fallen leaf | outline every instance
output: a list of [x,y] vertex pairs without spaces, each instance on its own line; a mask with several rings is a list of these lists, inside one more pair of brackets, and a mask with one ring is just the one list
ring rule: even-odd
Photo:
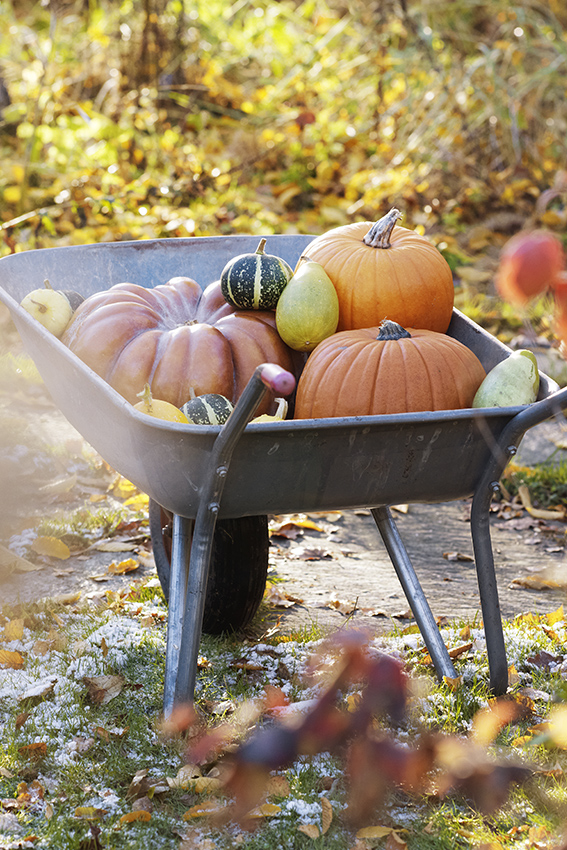
[[213,799],[209,799],[188,809],[183,816],[183,820],[192,820],[193,818],[204,817],[222,812],[226,806],[225,802]]
[[44,742],[38,742],[19,747],[18,751],[21,756],[37,762],[47,754],[47,744]]
[[24,624],[23,618],[17,618],[5,624],[4,629],[4,638],[6,641],[21,640],[23,636]]
[[48,695],[53,692],[57,679],[53,679],[45,680],[41,680],[30,686],[20,695],[20,702],[32,699],[39,701]]
[[455,551],[449,551],[447,552],[443,552],[443,558],[444,558],[450,561],[461,561],[470,562],[474,561],[474,558],[466,554]]
[[356,837],[360,839],[376,839],[383,838],[391,834],[393,830],[391,827],[379,826],[368,826],[370,827],[365,827],[357,831]]
[[315,824],[302,824],[297,827],[298,831],[304,834],[313,839],[317,839],[319,837],[320,833],[319,827]]
[[468,642],[463,644],[448,651],[449,656],[453,659],[455,659],[459,657],[470,650],[473,646],[472,642]]
[[69,558],[71,553],[69,548],[63,541],[58,538],[50,536],[41,536],[35,538],[30,547],[33,551],[41,555],[56,558],[60,560],[65,560]]
[[258,818],[270,817],[281,813],[281,806],[274,803],[263,803],[247,813],[246,817],[255,819]]
[[77,591],[45,598],[46,599],[41,600],[45,603],[57,604],[64,605],[69,605],[79,601],[81,597],[81,591],[79,590]]
[[333,809],[331,804],[327,797],[321,797],[322,815],[322,820],[321,833],[324,834],[328,831],[333,819]]
[[298,546],[290,549],[287,555],[291,558],[301,560],[314,560],[331,559],[335,556],[330,550],[317,547],[304,547]]
[[94,702],[102,705],[106,704],[116,697],[122,691],[124,684],[124,677],[120,675],[103,675],[94,677],[83,677],[82,681],[85,685],[90,699]]
[[113,561],[108,567],[108,573],[112,575],[119,575],[131,572],[138,569],[140,565],[139,561],[132,558],[122,561],[117,564]]
[[533,507],[530,493],[526,484],[520,484],[518,488],[518,492],[522,505],[529,514],[535,518],[551,520],[564,520],[566,516],[565,508],[561,507],[556,509],[538,509]]
[[88,820],[95,820],[99,819],[103,817],[107,814],[107,810],[100,808],[92,806],[85,806],[81,807],[77,807],[74,813],[75,817]]
[[327,603],[327,607],[337,611],[343,615],[348,616],[354,613],[357,609],[357,601],[332,600]]
[[0,666],[15,669],[21,669],[24,665],[25,661],[24,657],[19,652],[0,649]]
[[151,820],[151,813],[145,810],[141,809],[126,813],[120,817],[119,822],[125,824],[140,821],[146,822]]

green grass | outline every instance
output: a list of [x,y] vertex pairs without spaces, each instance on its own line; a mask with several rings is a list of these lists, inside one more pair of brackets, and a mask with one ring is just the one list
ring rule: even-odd
[[[4,732],[0,746],[0,799],[9,802],[24,832],[37,836],[34,846],[83,849],[96,838],[102,847],[137,848],[142,845],[179,848],[180,836],[188,832],[203,850],[244,845],[253,850],[318,846],[333,850],[349,850],[360,840],[360,849],[385,846],[386,838],[356,838],[360,826],[390,828],[410,850],[443,850],[447,847],[494,846],[524,847],[529,837],[558,835],[567,812],[567,792],[562,770],[567,768],[567,754],[541,726],[550,708],[564,703],[567,693],[561,665],[567,626],[561,610],[547,616],[521,617],[506,625],[506,641],[513,670],[509,698],[528,708],[525,714],[504,725],[480,753],[491,764],[527,763],[538,770],[524,787],[513,786],[494,811],[481,813],[462,792],[442,793],[442,784],[418,795],[390,784],[382,801],[364,824],[353,824],[345,817],[349,788],[341,753],[300,756],[282,773],[290,791],[268,798],[280,808],[273,816],[260,819],[251,833],[234,824],[222,827],[207,818],[184,820],[183,815],[195,804],[217,796],[169,786],[186,760],[192,733],[164,736],[160,721],[164,671],[165,604],[156,580],[133,585],[121,594],[110,594],[106,610],[52,605],[5,610],[0,624],[4,628],[18,618],[25,624],[21,641],[0,640],[0,648],[23,653],[24,669],[0,671],[0,718]],[[239,636],[202,638],[197,694],[199,711],[207,730],[231,721],[243,703],[258,704],[268,686],[280,688],[291,702],[313,699],[319,691],[306,676],[307,658],[327,645],[318,632],[311,630],[286,641],[281,634],[259,644]],[[419,637],[407,629],[377,640],[377,649],[402,656],[409,672],[410,697],[407,715],[401,727],[381,720],[375,731],[412,748],[421,737],[431,734],[469,746],[477,714],[491,704],[482,634],[478,623],[460,623],[442,632],[450,649],[470,638],[474,647],[454,662],[463,685],[455,688],[438,681],[425,657]],[[127,793],[138,770],[147,769],[152,812],[149,822],[124,822],[120,819],[132,810],[133,799]],[[89,696],[82,677],[123,676],[123,689],[106,704],[97,704]],[[322,794],[330,802],[334,816],[326,834],[313,839],[298,829],[302,824],[322,825]],[[51,693],[20,698],[25,682],[55,678],[57,682]],[[47,752],[37,761],[24,755],[21,746],[45,742]],[[536,658],[544,651],[558,660],[554,671],[545,668]],[[363,686],[356,682],[338,695],[341,706]],[[223,758],[202,764],[203,775],[222,766]],[[443,779],[443,770],[437,769],[431,780]],[[40,641],[52,644],[44,655]]]

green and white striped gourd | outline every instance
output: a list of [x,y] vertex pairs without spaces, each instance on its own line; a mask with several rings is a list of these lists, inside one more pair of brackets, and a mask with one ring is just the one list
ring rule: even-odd
[[189,401],[182,405],[181,410],[191,424],[212,425],[220,425],[224,424],[230,415],[233,409],[233,405],[230,400],[221,394],[211,393],[192,397]]
[[293,271],[286,261],[279,257],[264,253],[266,239],[262,238],[256,252],[239,255],[228,262],[221,273],[220,281],[222,294],[227,302],[238,309],[249,310],[266,310],[275,309],[279,298],[285,287],[293,275]]

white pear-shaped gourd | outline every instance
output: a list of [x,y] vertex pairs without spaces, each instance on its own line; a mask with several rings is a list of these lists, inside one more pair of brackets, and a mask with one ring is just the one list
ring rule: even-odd
[[536,400],[539,388],[539,374],[536,357],[531,351],[523,349],[514,352],[507,358],[499,363],[490,370],[481,384],[474,398],[473,403],[473,408],[516,406],[530,404]]

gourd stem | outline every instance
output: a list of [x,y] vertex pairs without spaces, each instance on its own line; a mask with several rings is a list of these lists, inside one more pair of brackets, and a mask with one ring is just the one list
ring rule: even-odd
[[397,340],[403,338],[411,338],[411,334],[400,325],[393,321],[386,319],[382,321],[379,327],[379,333],[376,339],[381,341],[390,340]]
[[258,254],[262,254],[264,253],[264,249],[267,241],[265,238],[262,238],[255,253]]
[[401,212],[398,209],[394,208],[372,225],[370,229],[363,239],[364,244],[374,248],[382,248],[386,249],[391,247],[390,237],[395,224],[402,216]]

